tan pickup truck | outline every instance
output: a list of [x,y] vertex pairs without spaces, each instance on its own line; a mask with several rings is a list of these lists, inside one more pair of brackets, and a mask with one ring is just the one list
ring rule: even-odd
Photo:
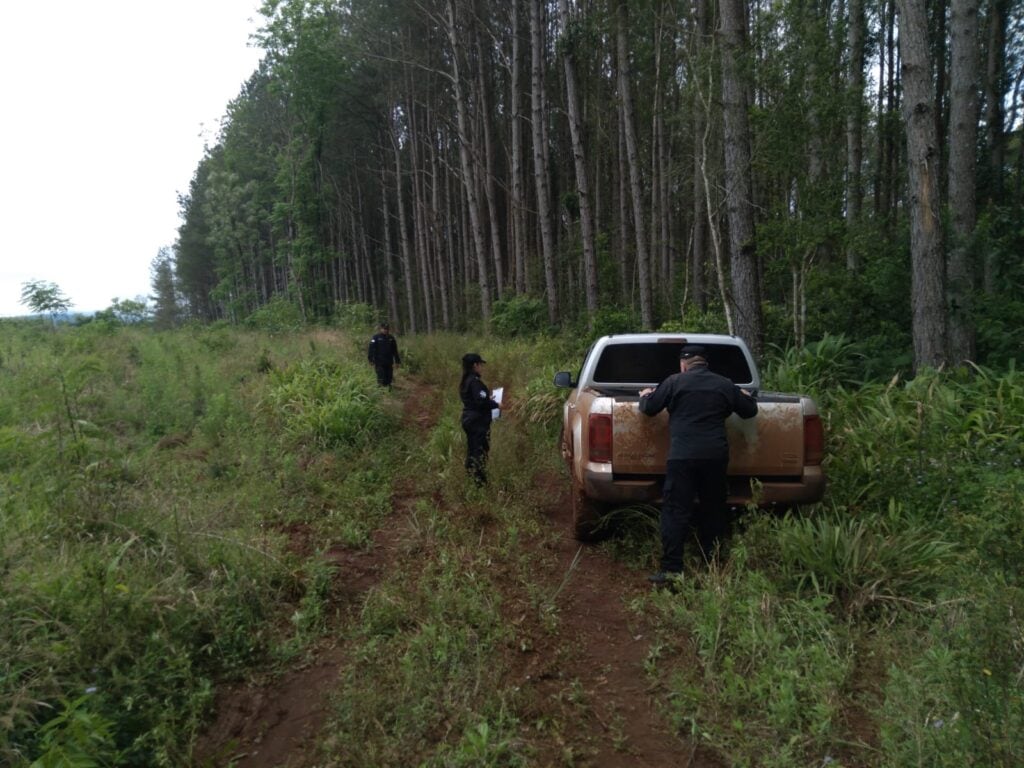
[[733,414],[727,421],[730,456],[728,475],[730,505],[741,506],[752,502],[765,507],[787,507],[821,500],[826,482],[822,467],[824,440],[822,425],[815,403],[807,396],[760,392],[760,376],[748,347],[739,337],[704,334],[624,334],[599,338],[589,349],[577,378],[567,371],[555,374],[554,385],[572,390],[564,406],[561,449],[571,477],[574,535],[584,541],[597,533],[603,514],[616,506],[659,502],[669,446],[668,412],[650,418],[638,411],[639,391],[679,372],[679,349],[684,344],[704,345],[710,369],[757,395],[758,416],[745,420]]

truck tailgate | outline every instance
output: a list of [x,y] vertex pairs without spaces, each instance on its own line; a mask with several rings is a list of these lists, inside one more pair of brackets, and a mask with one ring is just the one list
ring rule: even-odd
[[[726,423],[730,450],[729,474],[764,477],[792,477],[801,475],[804,461],[804,431],[802,407],[798,398],[780,398],[774,401],[759,399],[759,413],[753,418],[745,420],[735,415],[730,416]],[[615,400],[612,413],[613,433],[612,469],[615,474],[638,475],[663,474],[669,446],[668,413],[664,411],[653,418],[640,413],[635,398]]]

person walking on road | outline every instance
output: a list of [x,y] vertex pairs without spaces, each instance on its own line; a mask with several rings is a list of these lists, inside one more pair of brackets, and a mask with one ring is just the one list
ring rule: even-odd
[[500,404],[493,399],[491,391],[481,379],[482,367],[486,362],[478,353],[466,353],[462,359],[462,375],[459,391],[463,406],[461,424],[467,438],[467,450],[465,468],[479,487],[487,483],[486,467],[489,450],[489,437],[493,410],[500,408]]
[[654,585],[668,585],[682,573],[684,543],[696,527],[701,536],[705,557],[710,557],[716,541],[727,535],[729,526],[726,509],[729,450],[725,422],[730,414],[736,413],[744,419],[757,415],[757,402],[750,392],[737,386],[730,379],[709,371],[704,346],[684,344],[680,353],[680,373],[671,375],[654,388],[646,388],[640,392],[639,411],[651,417],[667,408],[669,414],[670,442],[660,519],[662,550],[660,570],[648,578]]
[[393,379],[393,369],[401,364],[396,338],[391,335],[388,323],[382,323],[379,328],[379,332],[371,338],[368,349],[368,362],[375,367],[378,384],[383,387],[391,387]]

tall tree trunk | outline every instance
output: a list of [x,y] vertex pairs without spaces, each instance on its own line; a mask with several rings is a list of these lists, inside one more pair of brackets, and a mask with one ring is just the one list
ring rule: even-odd
[[926,23],[925,0],[899,0],[901,78],[904,94],[903,109],[907,139],[908,188],[911,234],[912,293],[912,328],[915,368],[938,367],[947,362],[947,334],[944,289],[944,267],[940,216],[938,152]]
[[433,333],[435,329],[434,315],[435,297],[433,289],[431,250],[427,229],[429,220],[426,211],[423,162],[421,156],[424,133],[429,136],[429,129],[421,131],[419,125],[420,111],[411,97],[413,91],[411,83],[407,87],[410,98],[406,105],[409,124],[409,142],[411,169],[412,206],[414,239],[426,325],[426,333]]
[[[1006,31],[1009,0],[989,0],[987,12],[987,47],[986,72],[984,89],[985,107],[986,142],[988,151],[987,166],[986,197],[989,204],[999,204],[1003,201],[1005,144],[1004,137],[1004,114],[1003,103],[1006,57]],[[995,293],[997,276],[996,259],[992,253],[984,259],[983,286],[985,293],[991,295]]]
[[480,99],[480,121],[482,125],[484,159],[483,188],[488,210],[491,254],[494,265],[496,295],[499,300],[504,297],[504,264],[502,234],[499,225],[495,165],[495,154],[493,146],[491,118],[491,85],[490,76],[485,65],[489,60],[487,51],[476,36],[478,88]]
[[930,59],[934,62],[933,71],[935,94],[934,99],[935,107],[934,116],[936,127],[938,158],[937,172],[940,190],[940,199],[945,199],[946,172],[947,168],[946,145],[946,103],[947,99],[946,44],[947,31],[946,20],[947,0],[927,0],[926,9],[932,16],[931,49],[933,53]]
[[[707,306],[707,290],[705,286],[705,269],[708,251],[708,220],[705,205],[708,192],[704,187],[704,173],[706,134],[709,117],[704,92],[700,83],[705,74],[697,69],[711,35],[708,0],[694,0],[690,47],[694,88],[692,103],[693,137],[693,231],[691,249],[690,285],[693,299],[699,311],[704,312]],[[708,97],[713,86],[709,83],[707,93]]]
[[971,295],[973,291],[973,271],[968,259],[976,222],[976,152],[978,133],[979,54],[977,42],[978,22],[978,0],[952,0],[950,95],[950,139],[948,181],[948,197],[952,223],[953,242],[947,259],[947,288],[950,360],[955,363],[975,359],[974,335],[971,318]]
[[650,262],[644,222],[641,170],[632,94],[627,34],[628,30],[628,0],[619,0],[617,8],[617,26],[616,30],[617,48],[618,86],[629,176],[638,272],[641,315],[641,322],[644,329],[653,329],[653,316]]
[[469,211],[470,227],[477,260],[481,313],[485,325],[489,323],[491,315],[491,293],[486,245],[483,229],[482,218],[476,186],[477,168],[476,153],[471,151],[471,136],[469,122],[468,107],[460,73],[460,62],[462,58],[462,44],[458,37],[455,19],[454,0],[447,0],[447,30],[452,51],[451,60],[452,74],[451,78],[456,102],[460,160]]
[[523,179],[524,175],[523,160],[523,134],[521,108],[521,86],[520,81],[523,57],[520,30],[520,12],[523,0],[512,0],[512,47],[510,83],[511,157],[511,213],[516,293],[521,295],[527,292],[526,252],[527,245],[526,209]]
[[450,291],[450,285],[445,264],[445,258],[442,246],[442,234],[443,222],[440,206],[440,197],[441,187],[435,137],[435,131],[431,129],[429,143],[431,190],[430,217],[430,227],[432,238],[433,251],[435,255],[436,265],[435,271],[440,297],[442,313],[442,326],[444,330],[451,330]]
[[394,152],[395,172],[395,183],[398,217],[398,233],[406,295],[408,318],[408,331],[414,335],[417,331],[417,322],[412,272],[414,267],[412,249],[410,245],[402,185],[403,177],[399,144],[399,133],[397,124],[392,130],[392,140]]
[[633,292],[634,284],[629,262],[629,200],[624,121],[621,100],[618,106],[618,149],[616,153],[618,188],[618,254],[620,295],[623,301],[629,304],[630,308],[635,311],[635,296]]
[[846,194],[846,266],[852,272],[859,271],[861,263],[860,254],[855,240],[857,225],[860,218],[862,203],[861,170],[863,155],[863,112],[864,90],[865,29],[864,0],[850,0],[848,28],[849,66],[847,80],[847,106],[846,129],[847,159]]
[[584,288],[588,318],[588,328],[593,328],[593,320],[598,308],[598,282],[594,224],[591,204],[590,187],[583,137],[583,132],[578,92],[572,23],[567,0],[559,0],[559,6],[563,36],[562,54],[566,88],[566,98],[579,202],[584,274]]
[[540,228],[549,319],[552,324],[558,323],[560,317],[558,290],[555,271],[555,253],[548,179],[549,153],[544,129],[546,117],[545,100],[543,81],[543,29],[541,21],[541,0],[529,0],[531,11],[530,25],[531,31],[531,102],[534,172],[537,203],[537,213]]
[[[445,169],[444,175],[444,214],[441,220],[444,232],[445,250],[447,261],[447,279],[450,290],[450,297],[452,328],[460,325],[460,318],[464,316],[460,303],[460,299],[463,295],[461,275],[456,254],[457,230],[458,216],[453,203],[452,174]],[[448,146],[447,141],[442,141],[441,146]]]
[[664,102],[663,63],[665,31],[664,15],[665,9],[662,2],[657,9],[654,34],[654,55],[653,106],[651,119],[650,194],[650,244],[652,287],[659,286],[659,300],[666,306],[671,298],[672,288],[669,266],[669,244],[667,234],[668,215],[665,183],[668,173],[665,152],[664,127]]
[[384,148],[382,145],[381,152],[380,179],[381,183],[382,217],[382,224],[384,232],[384,261],[386,286],[385,287],[389,316],[394,322],[398,323],[400,319],[393,264],[393,253],[391,233],[391,218],[389,202],[389,193],[387,188],[384,167]]
[[751,142],[746,83],[740,62],[748,55],[748,48],[743,0],[723,0],[720,7],[722,42],[722,86],[726,198],[729,232],[729,259],[731,294],[736,333],[747,342],[755,356],[760,356],[763,345],[763,326],[754,225],[754,213],[752,199]]

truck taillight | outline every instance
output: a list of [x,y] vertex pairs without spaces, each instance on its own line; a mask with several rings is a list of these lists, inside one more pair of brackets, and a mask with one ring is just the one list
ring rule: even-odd
[[590,462],[610,463],[612,459],[612,447],[613,441],[612,420],[610,414],[590,414],[589,419],[589,458]]
[[824,437],[823,426],[819,415],[804,415],[804,456],[806,465],[818,465],[822,463],[824,452]]

